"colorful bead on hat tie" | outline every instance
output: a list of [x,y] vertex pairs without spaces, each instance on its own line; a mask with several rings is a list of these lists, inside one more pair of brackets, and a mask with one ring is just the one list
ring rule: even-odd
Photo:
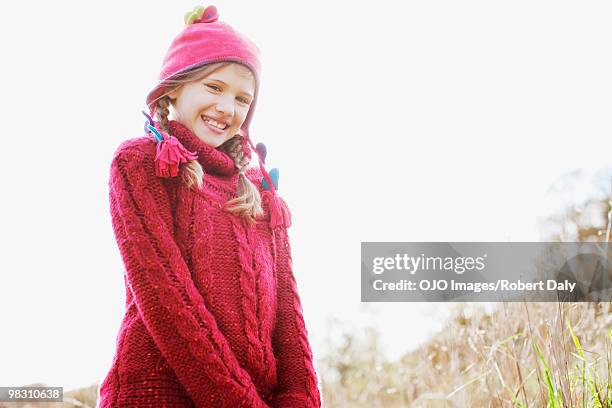
[[[275,190],[278,190],[279,168],[274,168],[270,170],[269,175],[271,179],[274,186]],[[264,178],[262,181],[262,187],[266,190],[271,190],[267,180]]]
[[205,8],[202,6],[196,6],[193,10],[186,13],[184,17],[185,24],[188,25],[199,23],[212,23],[217,21],[219,17],[216,7],[211,5]]
[[264,143],[259,142],[261,143],[257,143],[256,148],[259,157],[261,157],[263,163],[265,164],[265,159],[267,155],[267,149]]

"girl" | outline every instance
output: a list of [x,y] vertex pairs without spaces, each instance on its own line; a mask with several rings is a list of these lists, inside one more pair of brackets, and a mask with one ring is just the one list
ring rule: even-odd
[[[100,387],[98,407],[320,407],[320,396],[294,275],[287,230],[291,222],[286,203],[276,194],[277,180],[265,171],[265,145],[251,146],[249,127],[257,99],[260,71],[257,46],[218,19],[217,9],[198,7],[186,15],[186,27],[173,41],[163,62],[159,83],[146,99],[151,113],[145,126],[148,136],[125,141],[117,150],[112,161],[109,186],[113,228],[125,266],[126,312],[117,339],[117,350],[110,370]],[[252,150],[258,154],[259,167],[248,168]],[[170,108],[174,111],[173,120],[169,120]]]

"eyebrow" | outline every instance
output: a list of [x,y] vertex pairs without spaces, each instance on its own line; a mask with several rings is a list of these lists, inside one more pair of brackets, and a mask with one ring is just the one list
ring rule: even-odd
[[[211,78],[206,78],[209,80],[213,81],[218,82],[224,85],[228,85],[225,82],[219,79]],[[250,93],[242,91],[242,93],[243,93],[249,97],[249,98],[253,99],[253,95],[250,94]]]

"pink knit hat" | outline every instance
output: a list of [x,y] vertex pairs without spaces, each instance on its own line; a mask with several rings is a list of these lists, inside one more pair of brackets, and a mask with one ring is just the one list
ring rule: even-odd
[[242,64],[249,68],[255,77],[255,90],[249,111],[241,128],[245,136],[248,136],[248,129],[255,108],[259,86],[260,67],[259,50],[255,44],[226,23],[218,21],[219,16],[215,6],[203,7],[199,6],[185,15],[185,28],[172,42],[164,58],[158,84],[147,96],[146,103],[152,113],[155,109],[154,101],[165,93],[165,81],[181,73],[200,66],[216,62],[229,61]]

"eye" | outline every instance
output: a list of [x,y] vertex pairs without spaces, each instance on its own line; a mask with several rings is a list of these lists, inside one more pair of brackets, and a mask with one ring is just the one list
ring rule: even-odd
[[240,98],[237,98],[240,103],[247,105],[251,104],[250,103],[248,99],[242,97],[238,97]]
[[206,86],[211,89],[215,90],[216,92],[220,92],[221,90],[221,88],[215,85],[211,84],[207,84]]

